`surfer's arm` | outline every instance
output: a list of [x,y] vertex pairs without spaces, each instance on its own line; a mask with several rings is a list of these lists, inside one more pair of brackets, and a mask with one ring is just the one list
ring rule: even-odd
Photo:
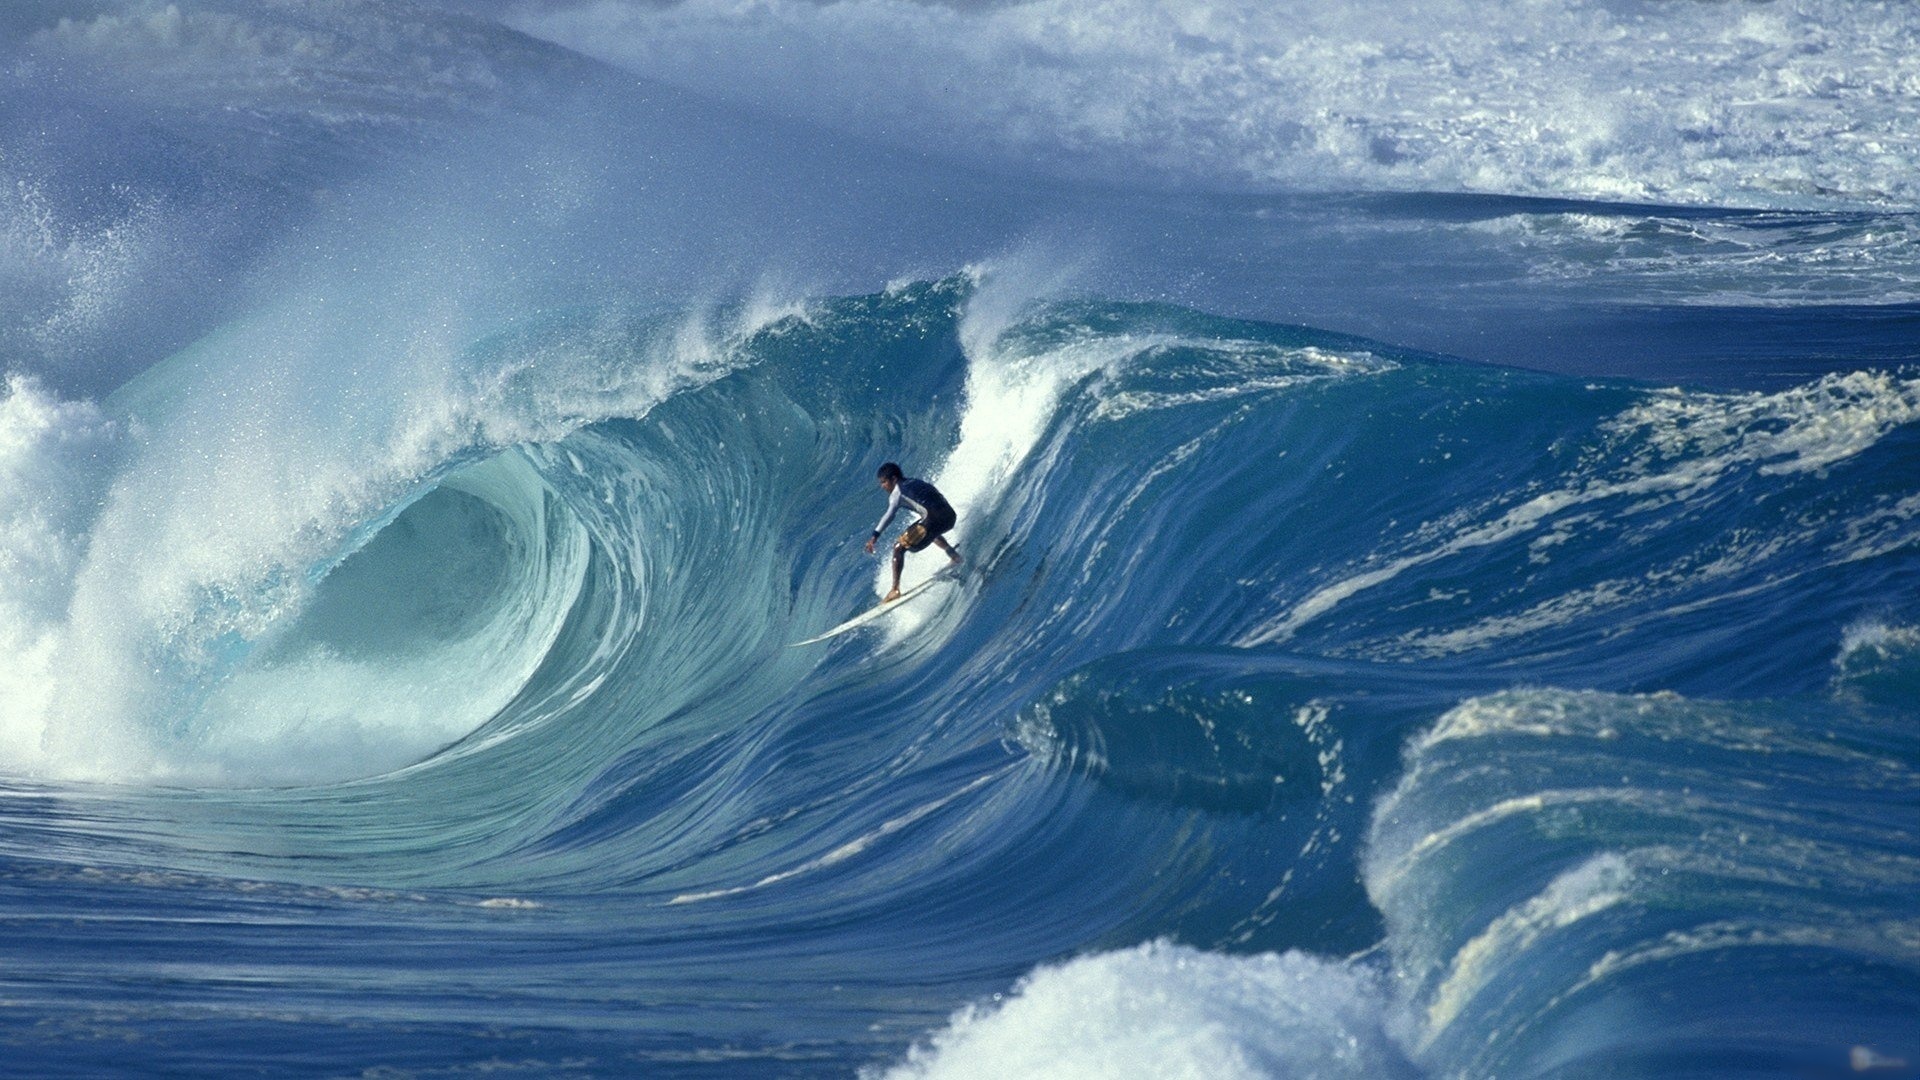
[[902,504],[903,496],[900,488],[897,484],[890,493],[887,509],[873,530],[869,544],[870,549],[873,541],[877,540],[898,512]]

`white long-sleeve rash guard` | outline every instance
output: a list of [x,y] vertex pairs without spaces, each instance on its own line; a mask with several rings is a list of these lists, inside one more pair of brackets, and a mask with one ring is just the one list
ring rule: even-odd
[[887,509],[873,530],[873,536],[879,537],[903,506],[924,519],[928,514],[928,509],[924,503],[909,496],[906,492],[907,485],[920,482],[909,479],[904,479],[896,483],[890,495]]

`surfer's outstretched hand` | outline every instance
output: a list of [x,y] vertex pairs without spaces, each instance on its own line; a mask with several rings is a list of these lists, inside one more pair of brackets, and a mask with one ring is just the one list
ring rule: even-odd
[[874,538],[870,538],[865,545],[865,549],[867,553],[871,554],[875,552],[875,544],[876,542]]

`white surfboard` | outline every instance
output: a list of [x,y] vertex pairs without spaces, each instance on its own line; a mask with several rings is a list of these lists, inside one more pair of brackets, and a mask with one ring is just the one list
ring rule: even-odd
[[835,637],[869,623],[894,610],[940,581],[953,579],[956,575],[956,568],[950,564],[927,579],[903,591],[899,597],[891,601],[883,602],[816,636],[802,641],[791,643],[789,647],[797,647],[818,643]]

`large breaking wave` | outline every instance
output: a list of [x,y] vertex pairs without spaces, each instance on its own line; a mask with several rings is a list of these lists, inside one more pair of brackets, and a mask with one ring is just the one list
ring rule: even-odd
[[[513,385],[511,422],[480,404],[397,414],[423,424],[289,445],[154,402],[203,402],[183,357],[127,390],[118,420],[17,383],[8,403],[115,449],[118,472],[92,526],[69,530],[72,600],[8,674],[47,708],[9,714],[15,768],[39,773],[303,787],[218,797],[160,849],[187,867],[302,820],[412,805],[378,831],[294,843],[375,879],[554,903],[582,892],[629,897],[656,934],[708,918],[787,928],[859,896],[867,918],[919,927],[887,953],[933,971],[1162,935],[1250,954],[1242,961],[1154,946],[1036,975],[1004,1011],[967,1016],[902,1068],[989,1072],[1053,1044],[1048,1024],[1091,1024],[1090,1076],[1146,1038],[1154,1061],[1239,1062],[1249,1073],[1533,1072],[1541,1061],[1704,1061],[1771,1028],[1742,994],[1695,1000],[1699,1029],[1619,1025],[1617,1000],[1730,965],[1736,987],[1792,954],[1813,966],[1780,1000],[1787,1010],[1862,978],[1910,979],[1907,855],[1872,808],[1915,784],[1901,737],[1875,724],[1904,631],[1834,628],[1914,615],[1887,598],[1920,537],[1914,381],[1859,373],[1772,394],[1662,391],[1471,367],[1318,331],[1225,320],[1160,305],[1009,299],[987,272],[855,298],[686,319],[553,315],[474,344],[461,363],[477,386]],[[785,646],[874,601],[883,578],[858,552],[875,499],[864,477],[880,456],[901,457],[960,499],[970,575],[872,631],[801,651]],[[1903,999],[1863,989],[1843,1024],[1802,1024],[1775,1052],[1812,1063],[1839,1044],[1902,1048]],[[1188,1009],[1144,1030],[1132,1019],[1142,992]],[[43,435],[35,475],[58,478],[62,440]],[[1383,947],[1356,962],[1258,954],[1300,948],[1334,957]],[[227,854],[225,874],[267,871]]]
[[[46,1073],[96,1070],[138,1040],[144,1067],[198,1073],[502,1070],[690,1075],[1455,1076],[1908,1073],[1919,1060],[1913,692],[1920,683],[1920,382],[1912,368],[1911,15],[1897,5],[1432,4],[1364,17],[1330,6],[719,4],[475,5],[492,13],[316,2],[31,5],[10,11],[0,128],[0,822],[0,906],[30,932],[6,945],[8,1041]],[[886,459],[935,481],[958,505],[966,572],[868,629],[806,649],[788,646],[874,603],[886,580],[862,549]]]

